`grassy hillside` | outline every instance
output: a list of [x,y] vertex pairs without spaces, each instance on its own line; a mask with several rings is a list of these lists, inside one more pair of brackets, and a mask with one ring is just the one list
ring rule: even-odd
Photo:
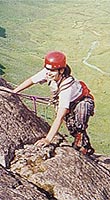
[[[0,75],[8,81],[17,85],[38,71],[42,68],[44,55],[51,50],[59,50],[66,53],[68,60],[68,64],[72,67],[72,71],[76,78],[84,80],[91,90],[95,97],[96,105],[96,109],[95,116],[90,121],[90,126],[88,130],[92,142],[98,153],[110,154],[110,119],[109,112],[110,108],[109,104],[110,100],[110,91],[109,87],[110,77],[110,4],[109,0],[68,0],[15,0],[0,0]],[[25,93],[47,95],[48,87],[37,86],[27,90]]]

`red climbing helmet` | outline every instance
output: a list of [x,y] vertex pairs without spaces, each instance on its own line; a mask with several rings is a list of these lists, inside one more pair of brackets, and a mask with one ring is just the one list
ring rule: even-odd
[[44,67],[45,67],[50,70],[54,70],[64,68],[66,67],[66,56],[64,55],[65,54],[59,51],[54,51],[47,53],[47,55],[45,56],[45,60]]

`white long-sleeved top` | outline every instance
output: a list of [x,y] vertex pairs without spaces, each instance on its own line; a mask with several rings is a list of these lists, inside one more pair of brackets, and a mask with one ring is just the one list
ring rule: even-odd
[[[61,82],[60,87],[60,88],[64,88],[59,92],[59,103],[58,107],[61,107],[69,109],[70,102],[72,102],[76,100],[80,95],[81,97],[82,91],[83,91],[82,86],[79,81],[75,79],[73,82],[73,84],[70,84],[69,88],[68,86],[69,84],[68,83],[72,82],[73,78],[71,76],[65,79],[65,80]],[[38,83],[43,83],[47,81],[47,77],[49,72],[50,71],[45,68],[33,76],[31,78],[32,82],[37,84]]]

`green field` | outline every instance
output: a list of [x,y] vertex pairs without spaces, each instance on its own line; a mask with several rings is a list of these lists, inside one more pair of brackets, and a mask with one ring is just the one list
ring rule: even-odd
[[[96,150],[96,152],[110,155],[110,104],[110,60],[110,0],[34,0],[0,0],[0,71],[1,77],[5,78],[8,81],[16,85],[20,84],[24,80],[34,74],[42,68],[44,55],[49,51],[54,50],[59,50],[64,52],[67,56],[68,63],[72,68],[73,75],[77,78],[85,81],[91,90],[95,97],[96,107],[94,116],[90,121],[88,130],[92,143]],[[43,86],[35,86],[30,89],[26,90],[25,93],[47,96],[48,88]]]

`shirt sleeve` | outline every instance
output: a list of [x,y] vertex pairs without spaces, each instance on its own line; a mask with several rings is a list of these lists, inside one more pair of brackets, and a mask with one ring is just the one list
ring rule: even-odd
[[48,70],[45,68],[43,69],[39,72],[33,76],[31,78],[32,82],[35,83],[42,83],[46,81],[46,75],[48,74]]

